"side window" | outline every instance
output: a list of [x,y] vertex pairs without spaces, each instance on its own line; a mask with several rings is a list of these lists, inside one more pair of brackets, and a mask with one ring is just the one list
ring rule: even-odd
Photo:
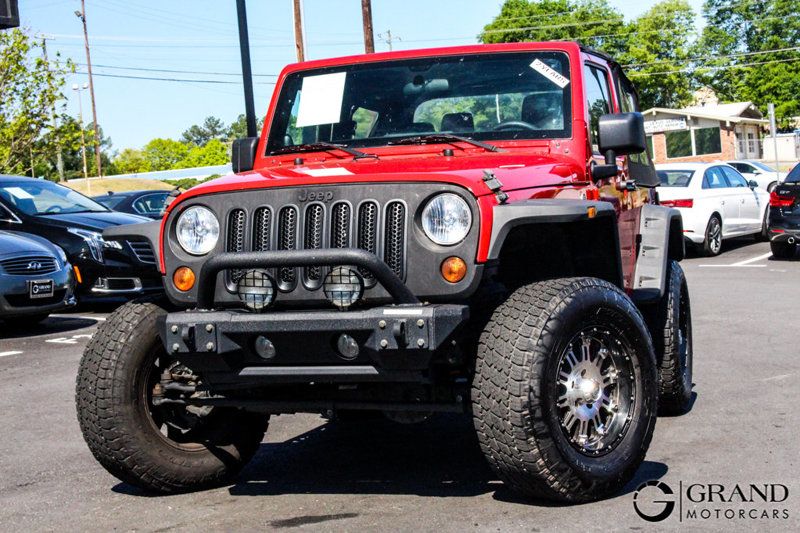
[[729,187],[722,171],[722,167],[712,167],[706,170],[703,183],[703,189],[719,189]]
[[18,218],[0,201],[0,222],[7,223],[18,223],[20,222]]
[[740,174],[732,168],[726,167],[719,167],[723,171],[728,182],[730,187],[742,187],[747,188],[748,186],[747,180]]
[[605,70],[591,65],[584,65],[584,72],[585,83],[589,120],[590,138],[592,145],[593,152],[599,152],[597,141],[599,119],[601,115],[610,113],[612,108],[608,79],[608,76]]
[[742,163],[729,163],[729,164],[741,173],[752,172],[751,168],[747,165]]
[[145,215],[156,215],[160,213],[163,208],[168,195],[159,193],[157,194],[145,195],[133,202],[132,207],[137,213]]

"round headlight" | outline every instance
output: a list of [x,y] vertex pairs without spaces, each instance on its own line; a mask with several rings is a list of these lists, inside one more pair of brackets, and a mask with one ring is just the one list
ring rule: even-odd
[[453,245],[463,240],[469,232],[472,222],[471,212],[465,200],[456,194],[448,193],[443,193],[430,200],[422,212],[422,226],[425,233],[434,243],[441,245]]
[[179,244],[186,252],[195,255],[203,255],[212,250],[218,241],[220,230],[218,221],[213,212],[203,206],[194,206],[184,211],[179,217],[177,222],[176,231]]

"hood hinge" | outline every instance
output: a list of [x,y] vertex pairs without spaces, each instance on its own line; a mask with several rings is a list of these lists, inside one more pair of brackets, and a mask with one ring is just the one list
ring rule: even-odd
[[486,185],[494,194],[499,204],[504,204],[508,199],[508,195],[502,191],[503,184],[490,170],[484,170],[483,181]]

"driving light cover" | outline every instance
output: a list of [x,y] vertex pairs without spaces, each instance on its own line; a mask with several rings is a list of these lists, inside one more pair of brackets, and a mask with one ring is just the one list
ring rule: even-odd
[[331,269],[331,270],[325,278],[323,285],[323,291],[326,297],[330,301],[336,306],[342,310],[346,310],[360,299],[363,292],[364,284],[360,275],[352,268],[344,266],[338,266]]
[[245,306],[254,311],[261,311],[267,307],[273,302],[276,292],[275,283],[268,273],[262,270],[254,269],[245,272],[238,281],[236,288],[238,296]]
[[200,206],[193,206],[184,211],[178,218],[176,226],[176,232],[179,244],[188,253],[194,255],[203,255],[211,251],[215,246],[218,240],[220,231],[219,223],[213,212],[207,208]]
[[472,215],[469,207],[464,199],[454,193],[443,193],[430,200],[423,210],[421,220],[424,232],[434,243],[445,246],[457,244],[465,238],[470,230],[472,222]]

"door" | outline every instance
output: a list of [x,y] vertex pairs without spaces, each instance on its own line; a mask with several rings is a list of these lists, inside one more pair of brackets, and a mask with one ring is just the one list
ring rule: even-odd
[[736,191],[739,202],[739,217],[742,233],[754,233],[761,230],[762,222],[762,211],[761,200],[755,190],[750,188],[746,179],[738,172],[732,168],[728,167],[721,167],[724,173],[730,187]]
[[721,166],[715,166],[708,168],[705,172],[703,187],[703,196],[706,201],[708,209],[720,212],[722,219],[722,226],[723,238],[741,233],[741,224],[739,220],[739,209],[740,203],[739,193],[731,187],[729,185]]

